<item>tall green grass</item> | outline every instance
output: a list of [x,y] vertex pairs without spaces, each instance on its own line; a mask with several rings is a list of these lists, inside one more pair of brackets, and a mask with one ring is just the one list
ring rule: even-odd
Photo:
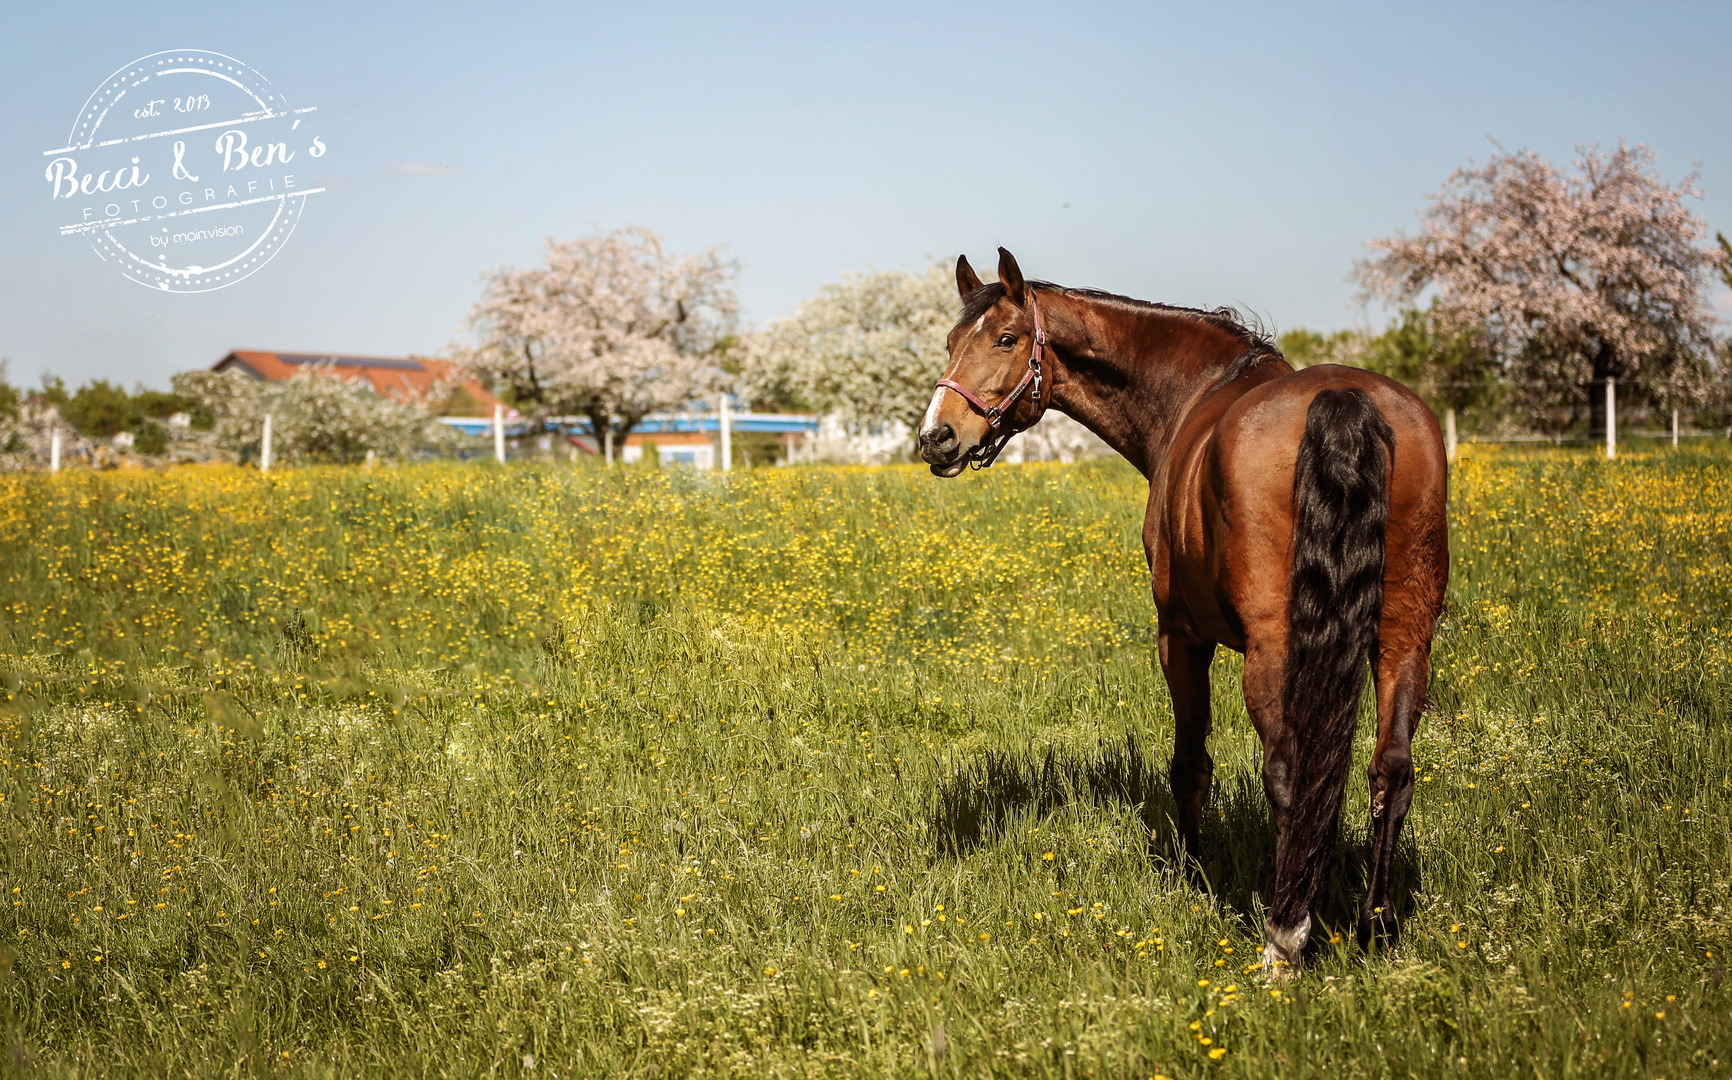
[[1366,956],[1351,935],[1370,826],[1361,770],[1356,770],[1304,977],[1271,987],[1254,971],[1274,842],[1231,653],[1215,665],[1217,782],[1197,873],[1177,865],[1163,776],[1173,720],[1157,667],[1138,526],[1146,487],[1123,466],[1005,468],[944,484],[913,470],[793,470],[710,477],[532,468],[311,469],[268,478],[204,470],[8,480],[0,552],[1,665],[11,672],[0,765],[10,923],[0,925],[0,1007],[10,1068],[33,1075],[344,1075],[1717,1076],[1727,1061],[1731,750],[1725,508],[1732,499],[1732,456],[1701,450],[1618,460],[1551,452],[1468,456],[1452,477],[1456,578],[1434,658],[1433,705],[1415,745],[1421,781],[1396,870],[1405,936],[1390,954]]

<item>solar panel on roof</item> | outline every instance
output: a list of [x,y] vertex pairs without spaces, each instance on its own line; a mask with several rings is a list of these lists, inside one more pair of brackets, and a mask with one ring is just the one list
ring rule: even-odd
[[275,354],[280,361],[292,365],[315,364],[324,364],[337,367],[421,371],[426,370],[423,364],[414,360],[398,360],[356,357],[289,354]]

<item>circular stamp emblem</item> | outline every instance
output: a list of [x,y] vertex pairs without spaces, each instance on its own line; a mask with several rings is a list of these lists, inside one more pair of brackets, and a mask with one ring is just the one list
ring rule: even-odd
[[230,56],[199,50],[178,50],[151,54],[116,71],[90,97],[74,124],[65,146],[44,152],[44,178],[54,205],[64,215],[60,233],[88,238],[98,255],[133,281],[164,292],[197,293],[232,285],[257,271],[282,249],[303,213],[307,198],[325,190],[307,183],[305,172],[327,149],[315,128],[316,108],[292,108],[259,72]]

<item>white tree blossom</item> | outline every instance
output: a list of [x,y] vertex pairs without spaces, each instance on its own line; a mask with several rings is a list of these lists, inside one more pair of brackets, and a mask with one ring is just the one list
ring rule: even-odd
[[1424,215],[1418,236],[1399,235],[1368,245],[1379,254],[1358,264],[1354,275],[1369,295],[1409,302],[1432,285],[1439,291],[1433,314],[1444,333],[1469,333],[1481,340],[1537,421],[1543,423],[1563,406],[1574,416],[1587,404],[1596,426],[1603,421],[1603,397],[1594,388],[1609,376],[1626,381],[1629,389],[1656,403],[1693,404],[1707,397],[1712,376],[1713,320],[1703,289],[1719,252],[1701,245],[1706,225],[1682,200],[1699,194],[1696,174],[1669,188],[1654,170],[1651,150],[1621,143],[1610,153],[1579,147],[1575,174],[1565,175],[1531,151],[1494,155],[1483,167],[1456,169]]
[[444,399],[439,386],[427,395],[429,402],[404,403],[376,393],[365,380],[340,378],[329,366],[307,365],[285,382],[260,382],[240,372],[193,371],[174,376],[173,391],[211,412],[215,423],[206,438],[215,446],[244,457],[258,454],[264,414],[273,415],[273,456],[281,460],[357,462],[371,450],[380,458],[405,457],[424,450],[448,451],[462,438],[430,414],[430,402]]
[[791,398],[860,427],[900,422],[913,432],[932,395],[934,384],[947,363],[946,337],[959,315],[954,272],[941,262],[921,275],[902,270],[853,274],[826,286],[791,315],[768,326],[752,340],[746,354],[743,378],[748,394]]
[[27,396],[18,402],[15,412],[0,416],[0,472],[49,468],[52,454],[51,446],[54,430],[59,429],[62,442],[61,450],[62,462],[68,462],[75,455],[89,459],[96,445],[82,436],[62,419],[54,403],[35,396]]
[[462,365],[486,379],[504,383],[519,410],[536,418],[575,413],[587,416],[598,435],[610,424],[617,435],[625,435],[650,412],[680,408],[711,392],[720,377],[712,354],[734,329],[738,307],[733,287],[734,266],[717,247],[684,258],[668,255],[659,236],[638,226],[561,242],[547,239],[544,265],[526,270],[504,268],[486,275],[483,298],[473,307],[469,323],[481,339],[478,348],[457,350]]

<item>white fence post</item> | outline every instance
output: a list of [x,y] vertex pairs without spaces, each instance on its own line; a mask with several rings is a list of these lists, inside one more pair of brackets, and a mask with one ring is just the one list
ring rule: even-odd
[[262,473],[268,472],[271,464],[272,454],[273,426],[273,415],[267,412],[263,418],[263,425],[261,443],[260,468]]
[[1445,423],[1446,455],[1448,460],[1453,461],[1457,453],[1457,438],[1456,415],[1454,407],[1446,408]]
[[503,465],[506,460],[504,434],[504,420],[503,415],[504,409],[502,404],[495,404],[493,423],[494,450],[496,462]]
[[1606,451],[1608,460],[1615,459],[1616,455],[1615,382],[1613,377],[1608,376],[1606,379],[1605,394],[1606,424]]
[[1679,440],[1680,414],[1678,408],[1673,408],[1672,413],[1671,439],[1674,450],[1678,447]]
[[731,425],[732,419],[728,393],[724,393],[719,396],[721,470],[725,472],[731,471]]
[[57,425],[52,428],[51,434],[50,457],[50,468],[51,474],[56,474],[60,468],[62,441],[61,429]]

